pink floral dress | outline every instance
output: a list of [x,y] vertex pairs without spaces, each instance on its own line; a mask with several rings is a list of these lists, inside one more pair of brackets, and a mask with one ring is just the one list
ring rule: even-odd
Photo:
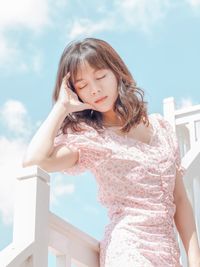
[[73,149],[75,148],[79,150],[79,159],[77,164],[69,169],[62,171],[67,174],[76,175],[84,171],[89,170],[93,173],[98,184],[98,200],[108,209],[109,223],[105,228],[105,233],[103,238],[100,242],[100,267],[181,267],[180,260],[180,252],[175,232],[174,216],[176,209],[173,196],[176,176],[178,171],[182,178],[186,171],[181,164],[180,153],[176,135],[168,121],[163,116],[158,113],[149,114],[149,120],[153,128],[153,132],[151,140],[148,144],[132,138],[120,136],[111,129],[107,128],[101,135],[93,128],[83,123],[85,127],[86,131],[79,133],[70,133],[66,135],[61,135],[55,138],[55,146],[64,144]]

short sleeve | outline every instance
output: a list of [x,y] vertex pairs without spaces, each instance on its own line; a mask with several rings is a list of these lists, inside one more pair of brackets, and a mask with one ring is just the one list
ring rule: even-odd
[[165,129],[174,152],[175,160],[176,170],[181,176],[181,177],[185,175],[186,171],[186,170],[183,166],[181,160],[180,147],[178,143],[178,139],[176,133],[173,128],[173,127],[170,123],[170,122],[165,119],[161,114],[157,113],[156,112],[156,117],[157,117],[160,123],[161,127],[162,127]]
[[78,175],[86,171],[92,171],[98,167],[102,162],[106,160],[106,158],[109,158],[111,154],[111,150],[102,146],[100,138],[98,134],[95,129],[91,130],[88,126],[87,130],[80,133],[75,133],[61,134],[57,136],[54,140],[54,147],[61,145],[65,145],[71,149],[74,150],[78,150],[79,154],[79,157],[77,163],[73,166],[69,168],[65,169],[61,171],[65,174],[74,175]]

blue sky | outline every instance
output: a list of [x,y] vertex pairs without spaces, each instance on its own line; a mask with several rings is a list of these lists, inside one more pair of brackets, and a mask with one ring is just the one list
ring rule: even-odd
[[[23,152],[34,133],[51,109],[51,96],[55,80],[59,58],[64,48],[69,41],[90,36],[106,40],[114,47],[124,60],[129,68],[138,84],[145,92],[145,98],[148,103],[149,113],[158,112],[162,114],[163,98],[174,96],[178,108],[200,103],[200,77],[199,73],[200,65],[200,0],[114,0],[110,1],[50,0],[33,0],[1,1],[0,18],[0,136],[0,166],[1,170],[0,187],[0,226],[1,230],[0,249],[12,241],[12,224],[13,204],[12,193],[14,189],[15,170],[20,164]],[[51,210],[68,221],[99,240],[102,238],[104,228],[108,221],[105,208],[95,200],[97,191],[95,180],[91,173],[87,172],[80,176],[72,177],[54,173],[51,178]]]

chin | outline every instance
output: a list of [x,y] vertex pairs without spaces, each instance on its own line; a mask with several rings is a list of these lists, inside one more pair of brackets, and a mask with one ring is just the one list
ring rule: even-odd
[[103,107],[98,107],[98,109],[95,109],[98,111],[104,113],[108,112],[113,111],[113,108],[111,107],[105,107],[101,106]]

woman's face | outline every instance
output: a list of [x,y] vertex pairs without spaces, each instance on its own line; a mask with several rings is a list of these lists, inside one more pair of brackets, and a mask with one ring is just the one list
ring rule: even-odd
[[[74,84],[75,90],[78,95],[82,101],[90,104],[95,107],[93,108],[100,112],[107,112],[112,111],[115,102],[118,96],[118,85],[117,80],[113,72],[109,69],[105,69],[95,70],[85,61],[85,62],[81,64],[80,68],[78,70]],[[99,99],[103,99],[99,101]]]

